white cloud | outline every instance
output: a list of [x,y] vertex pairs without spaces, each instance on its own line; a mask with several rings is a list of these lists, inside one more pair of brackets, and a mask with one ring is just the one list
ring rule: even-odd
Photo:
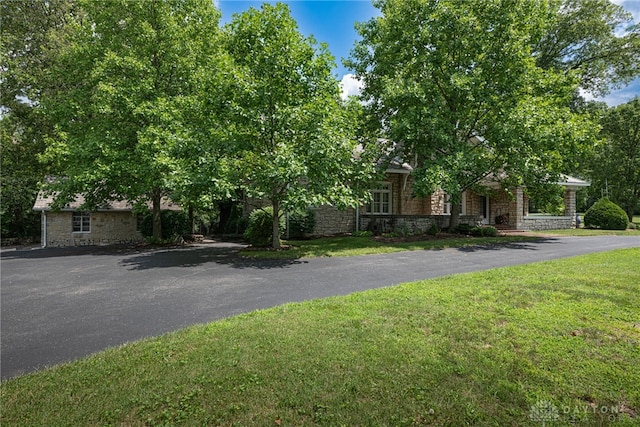
[[615,3],[622,6],[626,11],[630,12],[633,16],[635,23],[640,23],[640,1],[635,0],[631,1],[627,0],[627,1],[620,1],[613,1]]
[[341,81],[341,86],[342,90],[341,95],[342,99],[347,100],[348,96],[355,95],[360,95],[362,87],[362,82],[357,79],[355,75],[351,74],[345,74]]

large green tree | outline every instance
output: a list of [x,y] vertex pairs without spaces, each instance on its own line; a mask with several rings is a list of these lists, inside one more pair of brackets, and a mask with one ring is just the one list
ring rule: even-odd
[[601,118],[602,129],[601,134],[603,139],[596,148],[592,163],[592,187],[597,191],[605,191],[610,199],[622,207],[631,221],[635,212],[640,209],[640,98],[636,98],[631,101],[608,110]]
[[488,0],[479,2],[415,0],[383,0],[375,3],[383,15],[357,26],[363,39],[356,46],[348,63],[364,83],[363,97],[372,120],[382,134],[395,143],[406,159],[417,160],[414,170],[416,193],[425,196],[440,187],[449,194],[452,202],[451,227],[455,227],[459,219],[461,194],[468,189],[477,189],[485,179],[500,181],[506,186],[555,182],[578,147],[577,142],[592,136],[587,122],[567,108],[580,81],[574,73],[537,67],[532,48],[548,29],[546,19],[551,11],[545,1],[515,0]]
[[43,94],[55,89],[46,75],[54,61],[67,23],[75,19],[78,11],[70,0],[9,0],[0,2],[0,82],[0,150],[2,154],[0,170],[1,194],[0,212],[3,236],[36,236],[39,216],[35,215],[32,208],[39,186],[47,171],[46,166],[39,162],[38,156],[44,151],[44,135],[53,127],[42,112],[41,101]]
[[549,4],[546,26],[543,36],[534,43],[533,50],[537,65],[545,69],[554,69],[572,73],[578,77],[581,89],[596,95],[606,94],[612,88],[624,86],[640,74],[640,23],[634,24],[632,15],[621,6],[613,3],[609,0],[551,0]]
[[142,1],[112,0],[103,2],[89,0],[79,3],[86,15],[70,29],[62,51],[50,71],[52,77],[58,84],[59,91],[43,99],[47,114],[56,125],[56,132],[51,136],[46,155],[59,175],[64,177],[51,188],[59,193],[56,203],[61,206],[77,194],[83,194],[89,210],[111,199],[129,200],[141,206],[151,201],[154,215],[153,236],[161,238],[160,204],[162,197],[170,195],[176,184],[174,177],[188,175],[179,173],[181,165],[191,164],[179,159],[189,154],[189,146],[199,134],[193,131],[193,122],[197,117],[199,85],[203,72],[215,73],[220,14],[210,0],[146,0]]
[[227,47],[237,68],[237,83],[230,92],[230,157],[233,165],[230,169],[248,196],[269,201],[273,207],[273,248],[280,247],[278,218],[285,209],[330,204],[342,207],[359,204],[368,187],[359,183],[369,180],[373,170],[373,163],[365,159],[365,153],[356,154],[358,142],[354,136],[356,106],[346,106],[341,102],[339,84],[332,74],[334,62],[325,45],[318,45],[312,37],[305,38],[300,34],[287,6],[283,4],[270,5],[264,4],[259,11],[253,8],[236,16],[226,28],[228,34]]

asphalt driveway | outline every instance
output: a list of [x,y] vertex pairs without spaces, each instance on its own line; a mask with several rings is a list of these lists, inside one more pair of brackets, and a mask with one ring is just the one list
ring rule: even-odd
[[254,310],[291,302],[344,294],[455,273],[460,273],[621,248],[640,247],[640,238],[636,236],[550,238],[537,242],[515,243],[509,245],[411,252],[343,258],[319,258],[283,261],[258,261],[239,257],[236,252],[243,246],[232,243],[220,243],[182,248],[145,251],[117,248],[93,248],[5,250],[1,254],[0,376],[4,379],[54,364],[75,359],[115,345]]

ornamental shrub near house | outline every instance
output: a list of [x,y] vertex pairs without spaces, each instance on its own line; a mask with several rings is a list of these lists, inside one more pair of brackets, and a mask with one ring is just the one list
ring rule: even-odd
[[592,206],[587,211],[584,217],[584,226],[587,228],[599,228],[607,230],[625,230],[628,225],[628,218],[624,210],[619,206],[605,197],[599,200]]
[[[266,208],[257,209],[251,212],[249,216],[247,228],[243,234],[243,237],[252,245],[258,247],[266,247],[272,245],[273,219],[273,211],[272,207],[264,207]],[[280,228],[281,232],[285,229],[284,218],[280,217]]]
[[315,213],[312,209],[298,209],[289,213],[289,221],[288,225],[289,229],[289,238],[303,238],[312,233],[316,224]]

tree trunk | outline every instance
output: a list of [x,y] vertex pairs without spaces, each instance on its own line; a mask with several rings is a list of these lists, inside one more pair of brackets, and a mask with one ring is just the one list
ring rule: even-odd
[[153,217],[153,235],[154,239],[162,239],[161,211],[161,194],[160,190],[156,190],[153,195],[152,201]]
[[272,229],[272,247],[275,249],[280,249],[281,245],[280,246],[279,229],[279,200],[273,200],[272,203],[273,210]]
[[450,221],[448,231],[450,232],[454,232],[456,227],[459,225],[460,219],[461,210],[461,206],[458,202],[454,203],[453,200],[451,204]]
[[190,229],[189,233],[192,234],[194,233],[195,224],[194,217],[194,209],[192,205],[189,205],[188,210],[188,220],[190,228]]

